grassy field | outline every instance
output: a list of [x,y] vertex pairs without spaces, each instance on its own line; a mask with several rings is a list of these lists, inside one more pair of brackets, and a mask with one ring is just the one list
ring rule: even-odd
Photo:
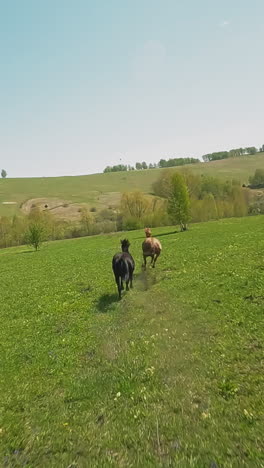
[[36,254],[25,247],[1,250],[0,254],[1,268],[1,316],[0,345],[1,349],[0,466],[9,468],[22,467],[156,467],[263,467],[263,345],[264,217],[233,219],[192,226],[189,232],[177,233],[171,228],[156,229],[154,233],[162,241],[163,251],[155,270],[141,271],[141,253],[142,231],[128,234],[136,264],[135,287],[118,302],[111,266],[112,255],[119,249],[120,234],[56,242],[45,245]]
[[[151,192],[152,183],[156,180],[163,169],[115,173],[97,174],[82,176],[47,178],[13,179],[0,180],[0,215],[10,215],[19,212],[21,206],[25,201],[36,198],[59,199],[75,204],[81,203],[85,203],[90,207],[94,206],[99,209],[111,205],[118,204],[121,191],[140,189],[147,193]],[[234,178],[238,179],[243,183],[247,183],[249,175],[253,174],[256,168],[264,168],[264,153],[260,153],[254,156],[249,156],[213,162],[205,164],[204,163],[186,166],[192,171],[199,174],[203,173],[218,177],[225,180]],[[16,205],[6,205],[2,202],[16,202]]]

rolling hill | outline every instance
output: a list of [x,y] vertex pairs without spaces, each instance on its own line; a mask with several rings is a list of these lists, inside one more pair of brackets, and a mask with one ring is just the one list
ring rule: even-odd
[[[34,199],[41,199],[41,203],[46,204],[53,209],[59,207],[61,211],[63,206],[65,215],[73,218],[81,204],[86,204],[89,208],[96,207],[96,209],[117,205],[120,198],[120,193],[127,190],[140,190],[150,194],[152,184],[164,169],[149,170],[77,176],[37,178],[26,178],[6,179],[0,181],[0,215],[9,216],[27,210],[29,203],[34,203]],[[256,168],[264,168],[264,152],[256,155],[229,159],[207,163],[203,163],[179,167],[175,170],[187,168],[197,174],[207,174],[227,180],[233,178],[238,179],[243,183],[247,183],[249,175],[253,174]]]

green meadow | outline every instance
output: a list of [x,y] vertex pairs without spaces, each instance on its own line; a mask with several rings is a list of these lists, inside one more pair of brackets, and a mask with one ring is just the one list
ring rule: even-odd
[[[163,250],[155,269],[141,270],[141,246],[145,232],[139,231],[48,243],[36,253],[25,247],[5,249],[0,252],[1,272],[1,295],[0,466],[9,468],[68,467],[192,467],[203,468],[264,467],[263,446],[263,390],[264,228],[264,218],[260,216],[192,225],[188,232],[180,233],[173,228],[155,228],[152,233],[161,241]],[[112,174],[76,178],[40,179],[32,179],[30,197],[46,193],[68,198],[79,187],[78,197],[82,198],[86,184],[94,189],[97,183],[106,191],[128,188],[116,183],[126,177],[136,186],[148,190],[158,171]],[[119,301],[111,268],[111,261],[123,237],[128,237],[136,264],[134,288]],[[28,180],[3,180],[0,188],[18,185],[13,197],[25,196]],[[214,167],[213,162],[203,167]]]

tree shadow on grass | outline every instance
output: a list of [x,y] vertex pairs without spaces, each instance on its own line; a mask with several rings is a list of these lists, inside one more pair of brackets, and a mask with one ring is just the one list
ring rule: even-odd
[[164,233],[159,234],[155,234],[155,236],[159,237],[171,235],[177,234],[179,231],[176,230],[176,231]]
[[101,296],[96,304],[96,306],[99,312],[104,313],[108,312],[112,305],[113,304],[119,302],[118,296],[116,292],[115,294],[105,294]]
[[30,254],[35,253],[35,250],[25,250],[27,251],[17,252],[17,254]]
[[[156,233],[152,236],[155,237],[160,237],[164,236],[173,235],[178,233],[178,231],[172,231],[174,232],[169,232],[157,234]],[[134,238],[136,239],[134,240],[142,239],[144,240],[145,238],[143,234],[141,237]]]

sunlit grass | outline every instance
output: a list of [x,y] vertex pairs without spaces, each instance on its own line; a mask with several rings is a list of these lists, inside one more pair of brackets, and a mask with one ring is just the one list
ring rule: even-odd
[[0,443],[1,451],[0,466],[10,467],[163,466],[198,467],[263,467],[263,340],[264,218],[256,217],[194,225],[187,233],[175,233],[173,228],[156,229],[153,234],[161,240],[163,249],[155,270],[141,271],[141,248],[144,232],[126,233],[131,243],[131,251],[136,261],[135,287],[119,303],[111,267],[112,255],[118,250],[121,234],[49,243],[36,253],[25,247],[1,251],[1,329],[0,333],[1,361]]

